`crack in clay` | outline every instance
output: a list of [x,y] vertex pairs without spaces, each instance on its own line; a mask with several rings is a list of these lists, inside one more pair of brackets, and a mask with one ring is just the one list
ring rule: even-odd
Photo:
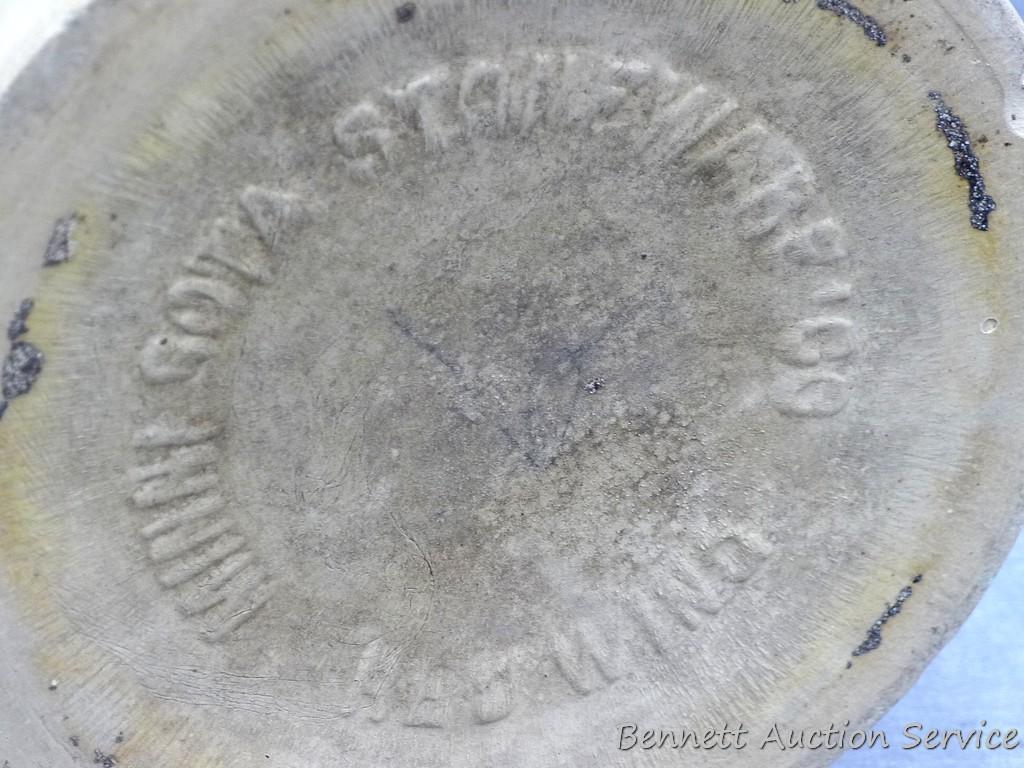
[[40,350],[29,342],[19,341],[13,345],[4,363],[1,376],[3,397],[8,401],[28,393],[41,372],[44,360],[44,356]]
[[32,299],[25,299],[20,305],[8,327],[8,338],[13,344],[0,369],[0,419],[5,413],[11,400],[28,393],[41,373],[45,358],[42,352],[34,345],[28,342],[19,340],[21,336],[28,332],[27,319],[34,305]]
[[859,657],[876,649],[882,644],[882,628],[891,619],[901,613],[903,605],[913,594],[913,584],[918,584],[923,579],[923,575],[918,574],[912,581],[911,585],[907,585],[901,590],[894,603],[886,605],[886,609],[872,625],[867,632],[865,640],[852,652],[852,656]]
[[14,316],[8,326],[7,334],[9,340],[13,342],[28,332],[27,319],[34,306],[33,299],[25,299],[21,303]]
[[[41,373],[45,360],[44,352],[29,342],[20,340],[29,330],[27,321],[34,307],[34,301],[30,298],[22,301],[8,325],[7,334],[11,347],[0,369],[0,420],[4,416],[12,400],[29,392]],[[57,220],[45,250],[43,260],[43,267],[57,266],[66,262],[72,257],[72,237],[74,226],[79,217],[76,212]]]
[[969,183],[969,209],[971,213],[971,226],[980,231],[987,231],[989,227],[989,215],[998,208],[995,200],[987,194],[985,182],[980,169],[980,161],[974,153],[970,136],[964,123],[948,106],[939,92],[933,90],[927,95],[933,103],[936,116],[936,128],[945,138],[954,158],[954,164],[957,174]]
[[[819,9],[832,12],[839,17],[844,18],[858,25],[869,39],[880,47],[886,46],[888,39],[882,26],[872,17],[864,13],[857,7],[846,0],[816,0],[816,4]],[[792,3],[797,0],[782,0],[787,3]]]
[[74,226],[77,215],[73,214],[58,220],[45,250],[43,264],[48,267],[62,264],[71,258],[71,243]]

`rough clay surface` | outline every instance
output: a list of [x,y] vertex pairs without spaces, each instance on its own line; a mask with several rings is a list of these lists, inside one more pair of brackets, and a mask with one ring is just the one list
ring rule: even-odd
[[[1024,450],[1024,338],[1016,326],[1024,274],[1013,247],[1024,237],[1020,144],[1005,99],[1020,38],[974,22],[977,3],[842,3],[792,4],[769,0],[357,4],[260,0],[189,4],[123,0],[101,4],[37,64],[0,111],[0,239],[12,264],[0,289],[12,349],[2,370],[4,397],[18,396],[0,431],[0,764],[255,765],[539,768],[680,764],[678,751],[619,751],[618,727],[794,729],[865,727],[895,699],[964,617],[1014,535]],[[752,749],[693,754],[700,766],[824,766],[836,753]],[[930,91],[946,94],[937,131]],[[972,220],[964,213],[964,180],[972,184]]]

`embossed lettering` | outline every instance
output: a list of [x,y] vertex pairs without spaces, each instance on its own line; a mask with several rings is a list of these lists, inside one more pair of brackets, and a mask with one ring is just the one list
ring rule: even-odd
[[852,321],[841,317],[820,317],[802,321],[784,333],[777,344],[777,352],[782,360],[794,365],[810,367],[818,365],[824,361],[837,361],[849,358],[854,353],[855,345]]
[[[143,456],[129,476],[134,486],[130,499],[137,509],[155,514],[141,529],[151,561],[158,567],[157,583],[178,593],[178,605],[186,616],[204,616],[203,639],[220,643],[252,617],[272,596],[272,583],[227,512],[227,504],[220,488],[221,449],[216,441],[222,435],[222,421],[216,414],[180,420],[164,415],[135,433],[132,443]],[[171,385],[195,381],[205,365],[221,353],[220,337],[227,331],[229,316],[241,316],[249,303],[244,284],[263,285],[273,280],[272,256],[284,231],[303,213],[297,196],[250,185],[238,199],[253,231],[246,235],[239,222],[222,217],[215,220],[208,237],[195,254],[183,262],[184,271],[168,288],[166,316],[179,330],[149,337],[140,354],[141,379],[148,384]]]
[[191,379],[198,375],[203,364],[216,354],[217,348],[214,342],[209,339],[169,332],[152,336],[145,342],[141,355],[140,362],[141,373],[146,381],[153,384],[167,384],[183,382]]
[[771,551],[770,545],[755,534],[749,532],[743,535],[731,535],[718,542],[707,551],[707,560],[723,579],[734,584],[738,584],[748,581],[757,571]]
[[661,163],[673,161],[694,147],[727,119],[739,107],[735,102],[711,91],[705,85],[699,85],[674,101],[662,107],[656,114],[647,132],[641,140],[641,150],[648,153],[655,162]]
[[358,104],[336,122],[334,132],[335,140],[341,151],[343,156],[349,159],[349,168],[355,171],[357,175],[367,180],[377,178],[382,169],[389,165],[391,150],[397,136],[390,127],[387,119],[378,107],[371,102],[366,101]]
[[581,625],[565,631],[554,631],[551,636],[552,652],[557,670],[577,694],[586,695],[598,688],[621,677],[622,671],[616,662],[616,657],[607,646],[607,641],[592,627]]
[[241,195],[240,201],[251,222],[270,253],[274,253],[279,239],[287,226],[295,221],[300,212],[299,198],[292,194],[269,190],[251,185]]
[[502,65],[490,62],[478,61],[467,67],[462,80],[459,95],[459,107],[468,132],[494,136],[501,135],[505,130],[508,112],[509,86],[509,75]]
[[168,291],[169,307],[168,316],[172,323],[188,334],[217,336],[223,329],[226,313],[240,309],[245,304],[245,296],[241,291],[222,281],[206,277],[189,276],[181,278],[174,282]]
[[824,219],[804,228],[782,242],[782,251],[786,258],[804,265],[832,265],[847,258],[848,254],[842,242],[842,231],[833,219]]
[[205,639],[212,642],[221,642],[251,619],[256,613],[271,597],[273,589],[270,579],[260,570],[249,568],[227,581],[218,589],[197,591],[199,598],[193,602],[186,602],[183,607],[191,609],[194,615],[218,608],[219,614],[209,619],[202,634]]
[[207,277],[224,277],[229,274],[239,275],[244,281],[261,285],[268,285],[274,276],[270,261],[262,248],[247,248],[244,242],[245,238],[241,228],[235,221],[220,216],[214,223],[204,243],[196,253],[186,259],[184,263],[185,268],[192,273]]
[[145,509],[204,492],[216,487],[218,480],[215,466],[219,458],[218,448],[209,443],[174,449],[166,459],[133,469],[130,473],[132,480],[139,485],[131,497],[138,508]]
[[412,126],[423,134],[425,147],[428,152],[440,152],[448,147],[456,131],[445,118],[443,107],[443,97],[450,79],[450,69],[446,66],[442,65],[415,79],[402,88],[385,90],[386,95],[393,105]]
[[824,417],[833,416],[843,411],[849,400],[849,386],[845,378],[835,372],[821,371],[814,371],[807,373],[791,373],[785,376],[778,382],[775,397],[776,408],[785,415],[800,417]]

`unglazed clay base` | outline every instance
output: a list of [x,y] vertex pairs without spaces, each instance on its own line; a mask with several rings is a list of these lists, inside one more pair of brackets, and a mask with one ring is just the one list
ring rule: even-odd
[[[826,765],[839,751],[758,749],[767,729],[865,728],[903,692],[969,611],[1016,535],[1024,442],[1022,296],[1022,39],[1020,25],[1005,2],[828,3],[738,0],[647,2],[153,2],[100,2],[29,67],[0,111],[0,309],[11,318],[0,431],[0,757],[18,765],[505,767],[676,765]],[[623,749],[627,725],[669,729],[747,728],[747,749]]]

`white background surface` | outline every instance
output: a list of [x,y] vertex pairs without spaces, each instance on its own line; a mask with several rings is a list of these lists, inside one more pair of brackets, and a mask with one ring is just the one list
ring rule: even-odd
[[[971,730],[986,720],[990,728],[1024,730],[1024,596],[1024,542],[1022,538],[972,616],[912,689],[876,727],[889,735],[890,750],[874,749],[848,753],[839,760],[835,768],[1024,768],[1024,735],[1017,751],[979,752],[904,750],[903,728],[910,723],[923,723],[927,728]],[[16,73],[47,40],[61,29],[70,15],[86,4],[87,0],[0,0],[0,92],[5,89]],[[1024,0],[1013,0],[1018,9],[1024,11]]]
[[46,41],[60,30],[70,15],[87,4],[87,0],[0,0],[0,92],[4,91],[17,72]]

